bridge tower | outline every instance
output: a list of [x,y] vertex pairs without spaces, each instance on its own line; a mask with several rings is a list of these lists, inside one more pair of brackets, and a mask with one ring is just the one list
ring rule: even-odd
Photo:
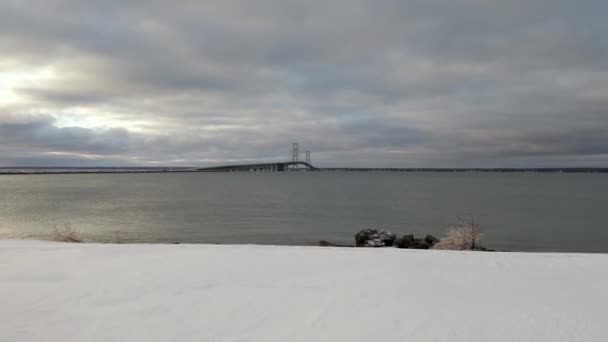
[[299,144],[296,142],[293,143],[292,156],[293,160],[291,160],[295,163],[294,167],[297,171],[299,169],[299,165],[297,164],[299,161]]
[[308,149],[306,152],[306,163],[310,165],[311,163],[311,153]]

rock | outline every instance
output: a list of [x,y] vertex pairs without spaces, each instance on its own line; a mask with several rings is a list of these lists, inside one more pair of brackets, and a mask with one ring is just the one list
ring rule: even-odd
[[426,235],[426,236],[424,240],[431,246],[432,246],[438,242],[439,242],[439,239],[431,235]]
[[357,233],[355,237],[356,247],[385,247],[392,246],[396,238],[395,234],[391,232],[382,230],[379,231],[375,229],[364,229]]
[[414,241],[414,236],[412,235],[404,235],[397,243],[397,247],[400,248],[410,248]]
[[427,235],[424,239],[415,239],[413,235],[405,235],[397,241],[397,247],[400,248],[424,249],[429,249],[436,243],[440,240],[431,235]]
[[412,245],[408,248],[419,249],[428,249],[432,246],[424,239],[414,239]]

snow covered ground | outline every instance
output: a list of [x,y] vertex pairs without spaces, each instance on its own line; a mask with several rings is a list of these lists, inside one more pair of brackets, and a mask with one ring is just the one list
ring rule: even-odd
[[0,341],[391,341],[602,341],[608,341],[608,255],[497,253],[301,247],[184,245],[117,245],[67,244],[33,241],[0,240]]

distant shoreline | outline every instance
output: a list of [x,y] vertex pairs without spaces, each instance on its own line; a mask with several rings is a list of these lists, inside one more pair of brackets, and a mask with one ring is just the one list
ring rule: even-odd
[[194,170],[118,170],[114,171],[110,170],[93,170],[89,171],[85,170],[63,171],[25,171],[5,172],[5,170],[0,170],[0,176],[5,175],[54,175],[77,174],[131,174],[154,173],[190,173],[201,172]]
[[377,171],[400,172],[457,172],[464,173],[487,172],[503,173],[508,172],[517,172],[524,173],[528,172],[535,173],[608,173],[608,168],[322,168],[321,171]]
[[[209,170],[196,168],[136,168],[106,167],[94,168],[60,167],[43,168],[31,167],[7,167],[5,168],[0,168],[0,175],[38,175],[61,174],[105,174],[128,173],[207,173],[211,172],[215,173],[220,172],[230,173],[230,171]],[[331,172],[439,172],[444,173],[448,172],[459,173],[608,173],[608,168],[319,168],[316,172],[320,171]],[[260,172],[272,172],[270,171],[257,171]]]

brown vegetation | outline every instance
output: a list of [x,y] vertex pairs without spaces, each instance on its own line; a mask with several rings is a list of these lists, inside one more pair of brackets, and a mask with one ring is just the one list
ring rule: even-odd
[[445,236],[437,243],[433,247],[433,249],[446,250],[483,250],[479,242],[481,237],[480,226],[476,223],[472,217],[469,219],[460,219],[458,223],[448,228]]
[[65,223],[63,228],[54,227],[54,231],[52,237],[52,241],[63,242],[79,243],[83,242],[82,234],[72,227],[71,223]]

